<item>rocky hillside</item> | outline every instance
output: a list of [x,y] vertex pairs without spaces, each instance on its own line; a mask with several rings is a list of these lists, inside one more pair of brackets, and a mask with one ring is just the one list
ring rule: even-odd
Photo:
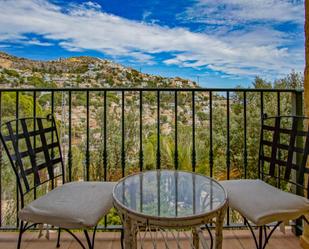
[[168,78],[146,74],[140,72],[132,68],[125,67],[121,65],[108,60],[85,56],[68,58],[49,61],[39,61],[16,57],[0,52],[0,81],[1,87],[89,87],[119,87],[123,86],[128,87],[176,87],[180,88],[189,87],[197,87],[196,83],[192,81],[179,78]]
[[[80,57],[62,58],[52,61],[38,61],[15,57],[2,52],[0,52],[0,88],[10,88],[14,87],[27,88],[48,88],[75,87],[92,88],[139,87],[143,88],[147,87],[194,88],[198,87],[195,82],[179,78],[169,78],[142,73],[132,68],[126,67],[110,61],[97,58],[84,56]],[[75,131],[75,143],[80,143],[80,141],[85,139],[85,134],[77,131],[84,131],[86,111],[86,93],[72,93],[72,120]],[[166,92],[161,94],[161,102],[162,134],[168,134],[172,132],[174,103],[174,94]],[[101,126],[102,107],[103,99],[101,95],[97,94],[92,94],[90,104],[90,127],[99,140],[99,130]],[[178,99],[178,105],[179,123],[191,126],[192,118],[191,92],[180,92]],[[145,127],[156,127],[156,97],[155,92],[144,93],[144,108],[143,115]],[[121,92],[110,92],[108,96],[108,105],[109,119],[117,120],[121,119]],[[208,96],[208,92],[196,94],[196,109],[197,113],[196,122],[197,125],[205,121],[208,111],[207,106]],[[63,96],[57,95],[55,102],[55,114],[58,120],[68,120],[67,106],[68,100],[65,92]],[[126,92],[125,101],[125,111],[130,116],[138,115],[139,96],[134,92]],[[37,92],[37,101],[43,109],[50,110],[50,95],[47,93],[41,93]]]

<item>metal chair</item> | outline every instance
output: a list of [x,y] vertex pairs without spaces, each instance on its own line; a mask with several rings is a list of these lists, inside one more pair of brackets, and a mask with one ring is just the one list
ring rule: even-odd
[[[309,182],[305,185],[305,175],[309,175],[309,170],[306,166],[309,149],[309,134],[308,125],[305,129],[304,123],[309,122],[309,118],[301,117],[289,116],[267,117],[266,114],[263,118],[260,137],[259,168],[259,179],[253,180],[246,179],[240,180],[229,180],[220,182],[227,191],[229,202],[229,206],[240,213],[243,217],[251,232],[257,249],[264,249],[276,228],[282,223],[302,217],[308,223],[304,215],[309,214],[309,194],[308,190],[309,186]],[[253,224],[258,227],[258,239],[254,232]],[[306,199],[302,196],[306,190]],[[291,190],[298,195],[290,193]],[[270,229],[272,223],[274,226]]]
[[[0,137],[7,155],[10,163],[16,175],[21,209],[18,214],[20,221],[19,235],[17,247],[19,249],[21,245],[22,236],[25,231],[39,224],[48,224],[58,228],[57,248],[60,246],[60,231],[64,230],[71,234],[78,243],[84,248],[94,249],[95,235],[98,221],[112,208],[112,190],[115,184],[111,182],[75,182],[65,183],[65,173],[55,119],[52,115],[48,115],[47,118],[24,118],[5,123],[1,127]],[[29,193],[33,191],[36,193],[43,187],[49,190],[47,194],[40,197],[32,201],[26,205],[26,201],[30,199]],[[86,239],[86,245],[73,233],[69,229],[82,229]],[[92,237],[89,236],[88,229],[93,229],[93,233]]]

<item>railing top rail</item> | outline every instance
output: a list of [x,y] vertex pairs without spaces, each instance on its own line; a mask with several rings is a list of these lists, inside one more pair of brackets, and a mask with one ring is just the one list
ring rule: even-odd
[[141,88],[127,87],[105,88],[81,88],[76,87],[72,88],[0,88],[0,92],[35,92],[48,91],[52,92],[67,91],[119,91],[180,91],[178,92],[185,91],[192,91],[201,92],[205,91],[210,92],[303,92],[303,89],[264,89],[242,88],[163,88]]

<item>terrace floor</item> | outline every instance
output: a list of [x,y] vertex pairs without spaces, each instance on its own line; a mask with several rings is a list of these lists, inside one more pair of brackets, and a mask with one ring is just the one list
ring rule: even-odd
[[[224,236],[223,249],[255,249],[254,243],[248,230],[224,230]],[[50,232],[50,240],[48,240],[44,237],[38,238],[38,232],[26,232],[23,238],[22,249],[52,249],[56,248],[56,232]],[[279,230],[275,232],[266,249],[301,249],[299,242],[299,238],[293,235],[290,230],[287,230],[285,235]],[[98,232],[96,237],[95,248],[114,249],[120,249],[121,247],[119,242],[120,232]],[[0,249],[16,249],[16,244],[18,233],[14,232],[0,232]],[[66,233],[62,233],[61,249],[80,249],[81,247]],[[176,243],[171,240],[168,247],[172,249],[177,248]],[[165,248],[163,240],[160,240],[157,248]],[[154,248],[150,240],[145,245],[146,248]],[[82,238],[82,233],[78,233],[78,237]],[[185,246],[185,241],[181,244],[186,248],[190,248]]]

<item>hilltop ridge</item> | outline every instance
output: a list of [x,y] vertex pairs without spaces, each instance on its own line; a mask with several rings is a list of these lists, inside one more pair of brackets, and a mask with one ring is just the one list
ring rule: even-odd
[[[1,87],[69,87],[119,87],[123,86],[128,87],[176,87],[180,88],[189,87],[197,87],[196,83],[190,80],[183,79],[178,77],[170,78],[147,74],[138,71],[132,68],[123,66],[115,62],[94,57],[86,56],[63,58],[47,61],[26,59],[13,56],[0,51],[0,81]],[[34,76],[36,80],[33,82]]]

